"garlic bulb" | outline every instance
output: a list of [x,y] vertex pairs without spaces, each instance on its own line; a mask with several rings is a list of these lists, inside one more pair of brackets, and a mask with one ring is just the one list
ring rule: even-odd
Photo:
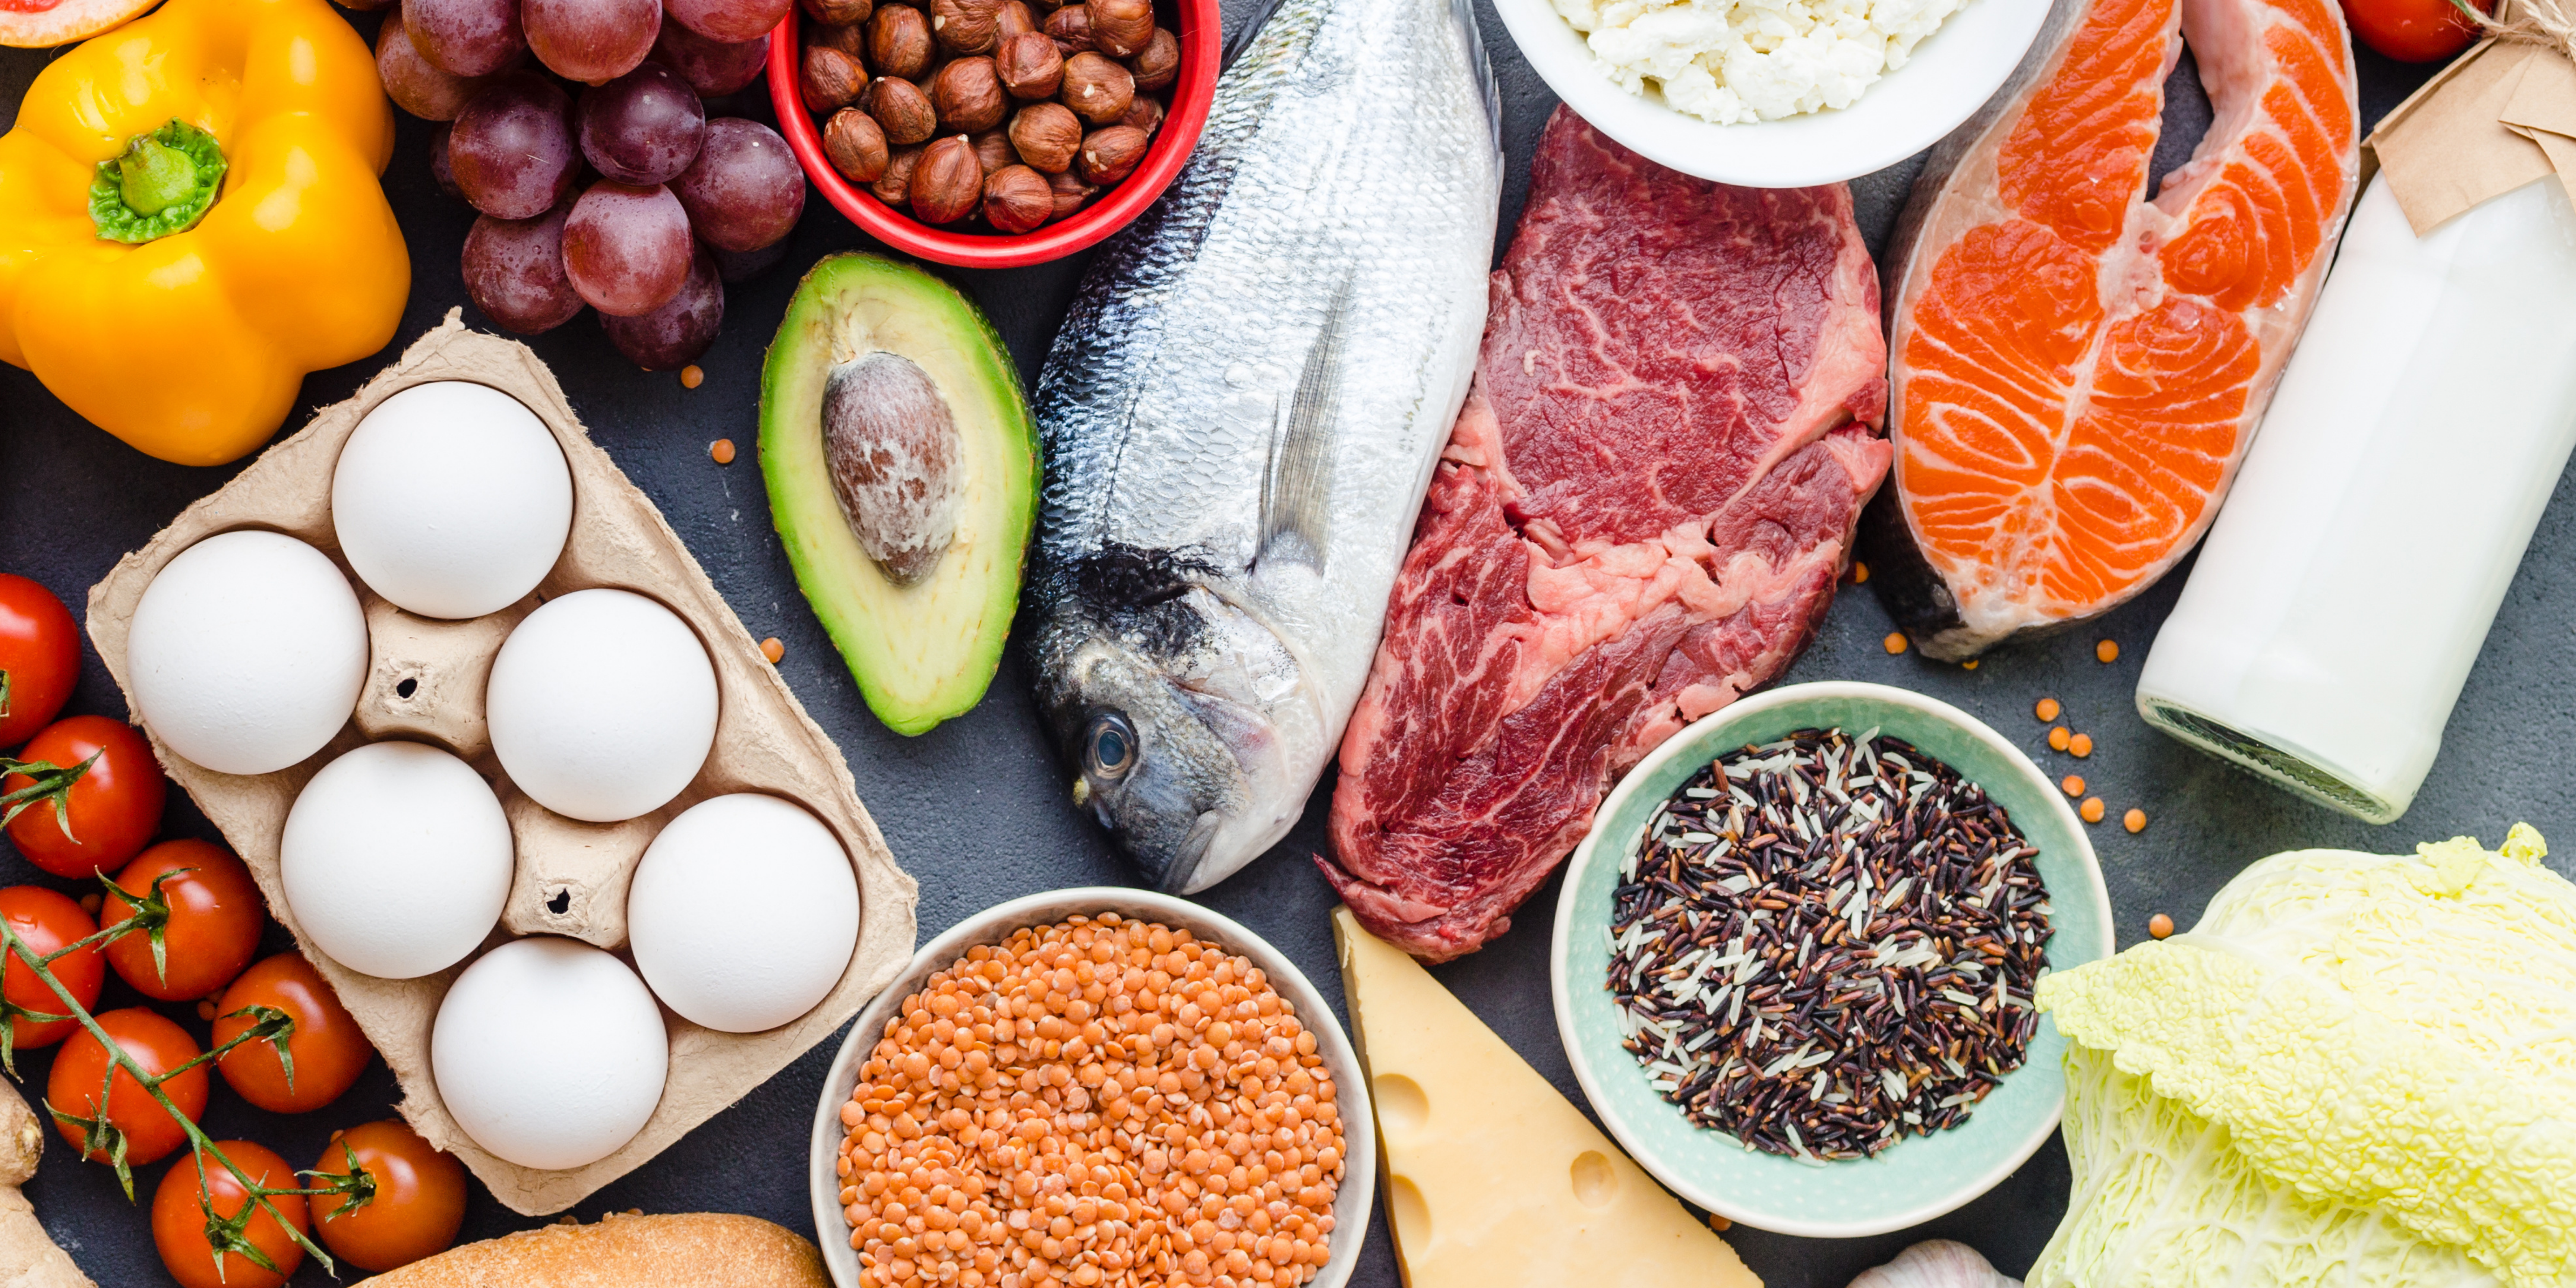
[[1910,1246],[1889,1263],[1862,1273],[1850,1282],[1849,1288],[2021,1288],[2021,1281],[1999,1274],[1978,1252],[1964,1244],[1947,1240],[1932,1240]]

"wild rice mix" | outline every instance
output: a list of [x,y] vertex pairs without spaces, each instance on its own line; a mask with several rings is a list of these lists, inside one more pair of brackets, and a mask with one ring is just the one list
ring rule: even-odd
[[1619,1004],[1624,1041],[1662,1094],[1695,1122],[1762,1151],[1813,1161],[1870,1156],[1905,1136],[1955,1126],[2023,1059],[2038,1020],[2030,994],[2045,969],[2050,909],[2032,848],[1980,788],[1912,746],[1871,730],[1854,740],[1839,730],[1807,730],[1718,759],[1657,809],[1624,862],[1610,927],[1609,987]]

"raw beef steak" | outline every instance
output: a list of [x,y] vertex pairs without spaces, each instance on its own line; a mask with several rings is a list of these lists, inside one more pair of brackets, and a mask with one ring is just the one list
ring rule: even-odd
[[1610,783],[1673,732],[1782,672],[1830,604],[1856,517],[1884,475],[1890,451],[1875,431],[1885,407],[1877,280],[1844,187],[1767,191],[1722,187],[1671,172],[1626,151],[1559,107],[1536,152],[1530,201],[1493,291],[1478,380],[1437,471],[1395,590],[1370,678],[1341,747],[1325,874],[1370,930],[1432,961],[1469,953],[1509,927],[1508,915],[1579,842]]

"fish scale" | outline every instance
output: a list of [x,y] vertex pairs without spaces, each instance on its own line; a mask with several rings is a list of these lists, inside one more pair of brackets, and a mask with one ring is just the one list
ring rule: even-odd
[[1481,333],[1502,173],[1493,93],[1471,14],[1452,0],[1284,0],[1220,80],[1208,124],[1186,169],[1159,203],[1106,245],[1086,276],[1042,370],[1034,406],[1047,463],[1033,579],[1030,645],[1042,713],[1078,777],[1075,794],[1161,887],[1202,889],[1271,847],[1298,817],[1357,700],[1419,503],[1467,390]]

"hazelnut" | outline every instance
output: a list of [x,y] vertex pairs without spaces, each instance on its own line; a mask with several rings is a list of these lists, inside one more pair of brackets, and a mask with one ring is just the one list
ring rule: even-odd
[[1119,123],[1139,130],[1150,138],[1158,129],[1164,118],[1165,113],[1162,102],[1148,95],[1138,94]]
[[809,111],[819,114],[828,113],[852,102],[868,84],[868,74],[858,60],[831,45],[814,45],[804,49],[800,82],[802,98]]
[[1022,100],[1041,100],[1053,98],[1060,87],[1064,57],[1052,39],[1041,33],[1029,32],[1007,38],[1000,46],[994,59],[1001,82],[1011,95]]
[[1009,127],[1009,138],[1021,160],[1038,170],[1051,174],[1064,172],[1070,167],[1082,140],[1082,126],[1071,111],[1058,103],[1033,103],[1017,112]]
[[1041,28],[1056,44],[1061,54],[1067,58],[1093,49],[1087,8],[1082,5],[1068,4],[1049,16]]
[[1151,0],[1086,0],[1091,34],[1095,49],[1114,58],[1127,58],[1145,48],[1155,28]]
[[867,63],[880,78],[914,79],[928,70],[932,47],[929,22],[919,9],[903,5],[891,4],[877,10],[870,23]]
[[925,149],[919,145],[892,148],[884,172],[870,186],[874,195],[887,205],[900,209],[908,203],[910,180]]
[[1040,226],[1054,215],[1054,194],[1046,178],[1026,165],[1013,165],[987,175],[984,183],[983,210],[987,222],[999,233],[1022,233]]
[[841,25],[865,22],[874,10],[874,0],[801,0],[802,7],[815,22],[826,25]]
[[982,202],[984,173],[973,147],[964,134],[944,136],[927,145],[912,173],[909,195],[913,214],[923,222],[936,225],[952,223],[973,212]]
[[1049,176],[1049,185],[1054,198],[1053,219],[1062,219],[1078,211],[1099,190],[1069,171]]
[[845,24],[816,24],[807,28],[807,44],[834,47],[864,65],[867,54],[867,25],[863,22]]
[[1006,41],[1014,36],[1037,30],[1036,21],[1028,5],[1019,0],[1007,0],[997,16],[997,40]]
[[1129,63],[1137,89],[1144,91],[1160,91],[1169,87],[1177,78],[1180,53],[1177,37],[1169,29],[1157,28],[1143,49],[1135,54]]
[[925,142],[938,130],[937,116],[929,99],[911,82],[884,75],[874,81],[865,107],[881,126],[888,141],[898,146]]
[[972,56],[955,59],[942,66],[932,79],[930,95],[942,132],[977,133],[999,126],[1010,108],[990,57]]
[[1099,186],[1116,184],[1131,174],[1144,156],[1148,143],[1145,132],[1132,126],[1115,125],[1092,132],[1083,140],[1078,158],[1080,175],[1085,182]]
[[854,184],[870,184],[882,177],[888,167],[889,147],[881,127],[873,117],[855,108],[843,108],[832,116],[825,128],[823,142],[826,155],[837,172]]
[[1016,151],[1003,130],[997,128],[973,135],[970,140],[977,154],[984,172],[988,176],[1004,168],[1021,163]]
[[1099,53],[1085,52],[1069,56],[1062,75],[1059,99],[1088,123],[1097,126],[1112,124],[1124,116],[1134,97],[1133,79],[1126,68]]
[[952,53],[966,55],[989,53],[997,41],[999,14],[1003,0],[930,0],[930,27],[939,47]]

